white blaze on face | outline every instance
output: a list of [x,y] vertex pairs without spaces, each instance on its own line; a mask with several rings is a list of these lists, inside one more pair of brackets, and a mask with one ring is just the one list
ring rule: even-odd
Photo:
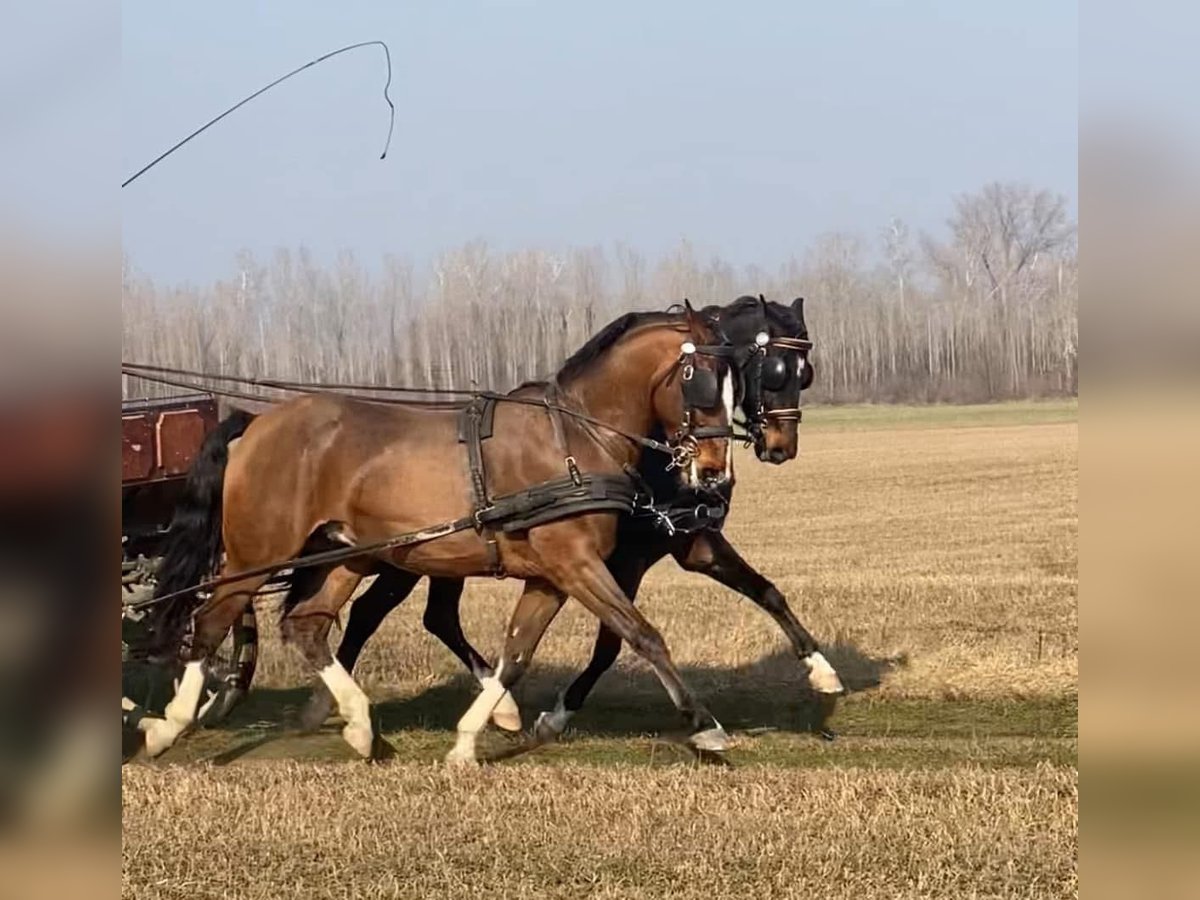
[[[732,424],[734,415],[735,390],[731,373],[727,370],[722,377],[722,387],[721,394],[727,418],[727,424]],[[732,477],[733,455],[733,446],[731,440],[726,440],[725,480],[729,481]]]

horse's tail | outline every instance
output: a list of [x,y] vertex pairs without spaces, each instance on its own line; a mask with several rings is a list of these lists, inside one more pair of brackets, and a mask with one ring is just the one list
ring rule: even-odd
[[[220,423],[205,439],[188,473],[182,495],[175,509],[164,546],[164,554],[158,570],[155,597],[165,596],[201,583],[217,570],[223,553],[222,524],[223,483],[229,454],[229,445],[243,434],[256,416],[238,409]],[[167,599],[149,607],[147,623],[151,655],[160,656],[177,652],[190,616],[202,601],[196,592]]]

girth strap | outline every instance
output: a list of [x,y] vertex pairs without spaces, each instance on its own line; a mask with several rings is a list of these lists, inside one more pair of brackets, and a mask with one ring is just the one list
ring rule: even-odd
[[624,474],[588,474],[580,474],[578,481],[570,476],[540,483],[523,491],[497,498],[489,508],[480,511],[476,519],[482,524],[495,524],[505,533],[526,530],[548,522],[578,514],[604,512],[630,513],[635,509],[637,490],[632,479]]

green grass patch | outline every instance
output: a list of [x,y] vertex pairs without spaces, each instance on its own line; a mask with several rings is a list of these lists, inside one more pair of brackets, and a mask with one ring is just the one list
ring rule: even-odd
[[[1077,757],[1077,697],[998,700],[902,700],[850,697],[826,721],[839,735],[829,742],[808,731],[816,719],[799,715],[769,724],[726,715],[722,720],[735,740],[727,759],[735,766],[941,768],[968,765],[988,768],[1075,765]],[[675,720],[660,708],[654,723],[615,710],[589,707],[560,743],[518,754],[524,740],[497,733],[487,734],[480,748],[486,755],[515,753],[501,764],[574,764],[660,766],[695,762],[693,755],[681,743],[682,735],[666,731]],[[223,727],[189,734],[161,760],[165,763],[215,762],[220,764],[261,760],[348,760],[354,757],[340,736],[340,724],[332,720],[317,733],[300,735],[285,728],[283,716],[249,720],[266,711],[261,701],[235,714]],[[453,725],[414,722],[403,728],[385,703],[377,707],[376,720],[396,757],[411,762],[437,762],[453,744]],[[589,727],[598,719],[606,724],[602,730]],[[275,703],[279,713],[287,703]]]
[[803,429],[816,431],[879,430],[903,430],[937,428],[1016,426],[1074,422],[1078,420],[1078,398],[1060,398],[1051,400],[1021,401],[968,405],[941,404],[916,406],[902,405],[814,405],[806,407]]

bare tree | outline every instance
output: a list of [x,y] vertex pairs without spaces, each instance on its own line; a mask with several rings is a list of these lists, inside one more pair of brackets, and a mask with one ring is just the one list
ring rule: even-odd
[[[422,278],[411,265],[388,256],[376,272],[346,252],[326,269],[306,249],[278,251],[266,266],[247,253],[239,254],[232,277],[201,288],[162,288],[139,274],[128,259],[123,266],[124,357],[225,374],[408,385],[504,388],[548,373],[610,318],[629,309],[661,309],[686,297],[701,302],[725,302],[745,292],[785,301],[803,295],[820,375],[813,393],[822,401],[929,401],[980,400],[1077,391],[1078,285],[1077,247],[1062,197],[1016,185],[989,185],[978,193],[957,198],[947,240],[921,239],[919,253],[904,223],[894,218],[881,233],[878,256],[858,235],[825,234],[800,258],[789,259],[774,273],[753,266],[739,274],[719,257],[703,261],[686,241],[655,262],[619,245],[610,255],[594,247],[561,254],[533,250],[496,255],[483,243],[472,243],[436,259]],[[145,395],[159,388],[125,378],[125,395]]]

